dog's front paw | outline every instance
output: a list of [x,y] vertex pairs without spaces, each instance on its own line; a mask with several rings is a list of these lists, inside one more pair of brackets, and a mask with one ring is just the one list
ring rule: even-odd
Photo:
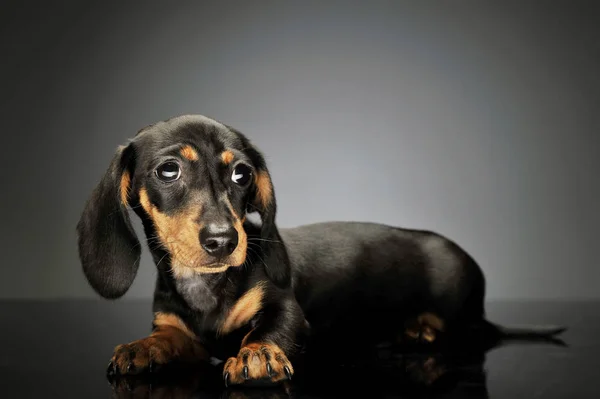
[[290,362],[284,353],[278,346],[268,343],[248,343],[239,352],[237,357],[232,357],[227,360],[223,370],[223,377],[226,385],[242,384],[249,380],[268,380],[272,382],[278,382],[284,380],[291,380],[294,370]]
[[151,372],[174,359],[175,354],[170,345],[154,337],[149,337],[126,344],[119,345],[114,349],[114,353],[108,366],[106,374],[110,377],[117,375],[132,374],[139,374],[146,371]]

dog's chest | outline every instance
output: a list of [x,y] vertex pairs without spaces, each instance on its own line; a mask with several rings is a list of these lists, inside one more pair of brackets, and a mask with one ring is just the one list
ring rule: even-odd
[[176,281],[176,289],[186,302],[191,309],[207,314],[214,310],[217,306],[219,302],[218,296],[214,292],[210,284],[201,277],[203,276],[196,276],[177,280]]

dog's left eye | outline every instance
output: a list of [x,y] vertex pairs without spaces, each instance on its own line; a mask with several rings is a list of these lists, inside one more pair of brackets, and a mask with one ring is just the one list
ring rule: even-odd
[[252,173],[251,168],[247,165],[241,163],[236,165],[231,176],[232,181],[237,184],[243,186],[247,184],[250,180]]
[[176,180],[180,177],[181,173],[179,166],[176,162],[171,161],[167,161],[159,166],[155,171],[156,176],[162,181],[167,182],[171,182]]

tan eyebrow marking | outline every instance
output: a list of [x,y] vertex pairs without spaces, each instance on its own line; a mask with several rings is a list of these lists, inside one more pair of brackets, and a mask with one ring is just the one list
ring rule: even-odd
[[232,151],[226,150],[221,154],[221,158],[223,162],[223,163],[227,165],[231,163],[235,157],[235,156]]
[[197,161],[199,158],[198,153],[189,145],[185,145],[180,151],[181,155],[185,158],[191,161]]

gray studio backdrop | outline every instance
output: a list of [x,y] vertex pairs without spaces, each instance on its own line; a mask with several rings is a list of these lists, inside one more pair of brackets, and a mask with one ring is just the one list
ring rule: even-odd
[[[278,224],[283,227],[327,220],[365,220],[436,230],[455,239],[479,261],[487,276],[489,298],[586,298],[599,296],[600,266],[597,256],[599,216],[600,43],[594,2],[463,1],[365,2],[148,2],[112,4],[41,2],[36,6],[14,1],[1,6],[2,139],[2,258],[1,297],[31,298],[95,297],[82,275],[77,258],[75,228],[83,203],[105,170],[116,147],[149,123],[183,113],[202,113],[229,123],[249,135],[267,155],[279,202]],[[139,274],[127,298],[150,297],[155,271],[146,251]]]

